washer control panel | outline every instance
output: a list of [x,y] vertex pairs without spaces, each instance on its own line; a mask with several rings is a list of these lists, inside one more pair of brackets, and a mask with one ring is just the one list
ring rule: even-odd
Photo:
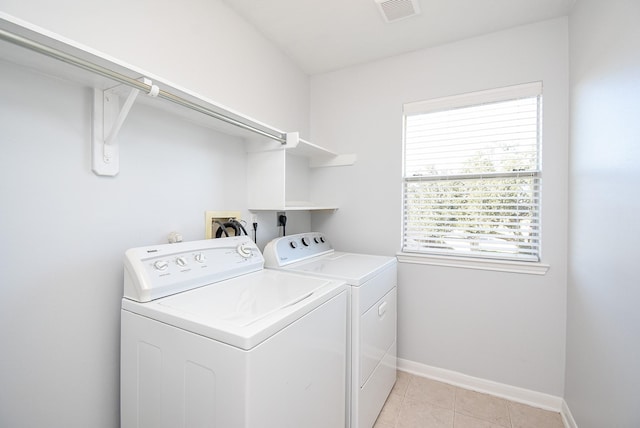
[[300,261],[323,254],[329,253],[334,251],[332,246],[325,236],[321,233],[315,232],[310,232],[277,238],[268,243],[264,250],[265,266],[270,267],[281,267],[291,263]]
[[135,301],[144,302],[185,291],[262,269],[264,265],[264,259],[255,243],[245,236],[204,240],[135,248],[125,251],[124,297]]

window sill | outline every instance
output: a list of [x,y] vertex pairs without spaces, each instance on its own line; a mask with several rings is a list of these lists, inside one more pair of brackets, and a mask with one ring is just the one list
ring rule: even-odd
[[398,252],[397,257],[399,263],[419,264],[474,269],[526,274],[539,275],[545,275],[551,266],[537,262],[524,262],[462,257],[444,256]]

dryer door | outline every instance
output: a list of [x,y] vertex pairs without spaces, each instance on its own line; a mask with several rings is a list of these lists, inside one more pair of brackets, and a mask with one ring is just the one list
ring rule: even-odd
[[396,298],[396,286],[394,288],[374,304],[361,318],[361,336],[360,377],[360,386],[362,387],[367,381],[385,355],[395,342],[396,338],[396,325],[397,321]]

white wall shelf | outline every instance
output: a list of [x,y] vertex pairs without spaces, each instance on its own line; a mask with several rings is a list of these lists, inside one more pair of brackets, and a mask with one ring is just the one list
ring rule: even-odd
[[[119,151],[117,135],[134,101],[146,104],[202,126],[242,138],[245,142],[248,154],[249,208],[255,210],[332,210],[337,208],[304,201],[308,198],[308,168],[350,165],[356,162],[356,155],[341,155],[299,138],[298,132],[288,133],[249,117],[152,74],[41,28],[0,12],[0,60],[29,68],[53,77],[75,82],[93,89],[94,94],[92,130],[92,169],[98,175],[115,176],[119,171]],[[304,166],[300,167],[297,157],[305,158]]]
[[[127,85],[149,93],[156,85],[158,92],[155,97],[141,97],[139,101],[167,111],[206,127],[213,128],[232,135],[266,141],[281,139],[280,143],[284,144],[284,132],[233,110],[187,89],[181,87],[162,78],[53,33],[0,12],[0,53],[3,60],[36,70],[42,73],[104,91]],[[126,87],[118,92],[123,94],[128,93]],[[152,83],[144,83],[143,78],[149,79]]]
[[291,155],[301,156],[309,159],[309,167],[312,168],[336,166],[346,166],[353,165],[357,160],[356,154],[339,154],[310,142],[299,137],[299,133],[295,132],[289,132],[285,134],[285,144],[279,144],[275,141],[269,142],[248,142],[248,153],[284,150],[288,151]]
[[253,212],[266,211],[334,211],[339,210],[337,206],[308,205],[307,206],[308,202],[288,202],[284,205],[279,207],[266,207],[258,208],[252,207],[248,209]]
[[356,161],[356,155],[339,155],[307,141],[300,139],[297,133],[287,133],[286,144],[278,147],[271,145],[271,147],[252,145],[248,154],[248,169],[249,209],[253,211],[263,211],[267,210],[284,211],[305,210],[309,211],[322,210],[337,210],[336,206],[309,202],[309,178],[310,168],[321,167],[353,165]]
[[233,110],[214,101],[145,71],[24,21],[0,12],[0,59],[55,77],[76,82],[94,89],[95,95],[94,114],[98,113],[100,117],[94,119],[94,136],[92,146],[94,153],[94,172],[99,175],[116,175],[118,171],[117,163],[117,132],[107,141],[111,128],[127,116],[118,114],[126,109],[111,108],[101,109],[95,107],[109,92],[111,104],[119,104],[119,96],[127,97],[133,88],[153,96],[128,97],[166,111],[200,125],[242,138],[255,148],[256,143],[261,150],[285,149],[310,159],[309,163],[311,167],[342,165],[354,161],[356,157],[339,155],[306,141],[296,139],[287,141],[287,133]]

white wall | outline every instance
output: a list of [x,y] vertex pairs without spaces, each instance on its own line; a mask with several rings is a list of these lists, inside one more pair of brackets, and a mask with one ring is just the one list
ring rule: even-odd
[[314,171],[312,198],[335,202],[341,208],[334,214],[317,213],[312,216],[312,229],[327,232],[336,247],[346,250],[393,255],[400,249],[401,203],[402,105],[408,102],[540,80],[544,83],[543,152],[543,261],[552,267],[545,276],[536,276],[421,265],[401,264],[399,268],[399,358],[558,396],[563,396],[566,299],[568,112],[568,19],[559,19],[488,35],[318,76],[311,78],[311,136],[313,141],[341,152],[358,153],[358,163],[352,167]]
[[570,19],[571,77],[571,184],[566,387],[566,400],[579,428],[619,427],[628,428],[640,426],[640,366],[637,359],[640,354],[640,292],[638,274],[638,241],[640,226],[637,217],[640,205],[637,195],[640,184],[640,54],[640,28],[637,21],[640,16],[640,3],[634,0],[616,0],[608,2],[581,0],[576,3]]
[[[0,427],[119,427],[119,309],[122,292],[122,255],[128,247],[166,242],[169,231],[182,231],[185,241],[204,237],[204,210],[246,210],[246,152],[241,141],[181,121],[149,107],[135,105],[120,134],[121,172],[115,178],[94,176],[90,166],[91,90],[0,61],[0,223],[3,227],[0,278]],[[1,0],[0,10],[74,39],[237,109],[283,129],[308,129],[308,78],[275,49],[218,1],[156,2],[24,2]],[[275,215],[264,217],[259,233],[263,241],[275,231]],[[289,223],[287,230],[308,229],[308,216],[301,215]]]

